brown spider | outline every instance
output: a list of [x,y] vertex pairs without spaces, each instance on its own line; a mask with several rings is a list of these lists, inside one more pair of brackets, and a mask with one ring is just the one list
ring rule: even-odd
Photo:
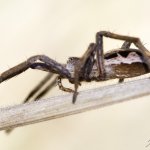
[[[58,75],[57,79],[57,83],[60,89],[67,92],[73,92],[73,98],[72,102],[75,103],[77,95],[77,91],[78,87],[82,81],[90,82],[91,81],[102,81],[117,78],[119,79],[119,82],[123,82],[124,78],[135,77],[150,72],[150,53],[144,46],[141,42],[139,38],[135,37],[121,35],[105,31],[101,31],[96,34],[96,42],[90,44],[86,52],[80,58],[76,57],[70,57],[66,64],[61,64],[55,61],[47,56],[43,55],[38,55],[31,57],[22,63],[4,72],[0,76],[0,83],[17,75],[25,71],[29,68],[36,69],[44,71],[49,72],[49,73],[29,94],[24,101],[25,102],[29,101],[30,98],[52,77],[53,73]],[[103,36],[111,38],[125,41],[121,48],[103,54]],[[68,88],[64,88],[60,80],[64,78],[68,79],[70,83],[74,84],[74,90]],[[54,81],[44,89],[35,99],[36,100],[38,99],[50,90],[55,83]],[[130,48],[131,42],[138,48],[134,49]]]

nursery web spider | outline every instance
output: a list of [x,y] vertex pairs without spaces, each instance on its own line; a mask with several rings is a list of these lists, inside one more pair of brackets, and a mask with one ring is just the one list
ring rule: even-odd
[[[119,79],[119,82],[123,82],[124,78],[135,77],[150,72],[150,53],[144,46],[141,42],[139,38],[117,34],[105,31],[101,31],[96,33],[96,42],[90,44],[88,48],[82,57],[70,57],[67,62],[67,64],[61,64],[55,61],[47,56],[43,55],[39,55],[33,56],[28,59],[22,63],[4,72],[0,76],[0,83],[17,75],[25,71],[30,68],[45,71],[49,73],[29,94],[24,101],[25,102],[29,101],[30,98],[33,97],[45,83],[50,80],[53,74],[58,74],[57,83],[60,89],[67,92],[73,92],[73,98],[72,102],[75,103],[77,96],[77,91],[78,87],[82,81],[90,82],[91,81],[102,81],[117,78]],[[103,37],[107,37],[110,38],[124,41],[124,43],[120,49],[116,49],[109,52],[103,54]],[[35,99],[36,100],[48,92],[52,88],[56,81],[54,81],[48,85]],[[61,84],[61,79],[65,79],[64,78],[68,79],[70,83],[74,84],[74,90],[67,88],[63,87],[62,82]],[[138,48],[136,49],[129,48],[132,43]]]

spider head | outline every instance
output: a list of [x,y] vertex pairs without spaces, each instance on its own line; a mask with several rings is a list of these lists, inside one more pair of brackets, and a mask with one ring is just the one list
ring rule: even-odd
[[69,57],[66,65],[66,69],[70,70],[68,71],[70,72],[74,72],[74,68],[76,64],[77,65],[80,61],[80,58],[78,57]]

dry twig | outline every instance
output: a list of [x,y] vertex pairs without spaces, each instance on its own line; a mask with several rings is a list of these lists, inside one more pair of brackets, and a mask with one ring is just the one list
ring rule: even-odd
[[119,103],[125,101],[131,100],[132,99],[150,94],[150,80],[148,79],[140,79],[142,80],[131,81],[133,82],[128,82],[120,84],[107,86],[80,92],[78,96],[77,102],[74,104],[72,104],[72,94],[69,94],[61,96],[54,97],[43,100],[28,103],[0,109],[0,130],[4,130],[20,126],[22,126],[48,120],[66,116],[78,113],[97,108],[106,106],[107,105],[111,105],[115,103]]

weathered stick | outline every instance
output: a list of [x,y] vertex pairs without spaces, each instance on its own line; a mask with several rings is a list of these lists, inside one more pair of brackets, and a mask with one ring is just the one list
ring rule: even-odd
[[120,84],[107,86],[89,90],[80,92],[78,96],[76,104],[72,104],[72,94],[62,95],[64,96],[59,96],[37,101],[5,108],[1,108],[0,111],[0,130],[4,130],[20,126],[22,126],[39,122],[57,118],[66,116],[101,107],[108,105],[112,105],[112,104],[130,100],[132,99],[150,94],[150,79],[140,79],[142,80],[131,81],[133,82],[128,82]]

